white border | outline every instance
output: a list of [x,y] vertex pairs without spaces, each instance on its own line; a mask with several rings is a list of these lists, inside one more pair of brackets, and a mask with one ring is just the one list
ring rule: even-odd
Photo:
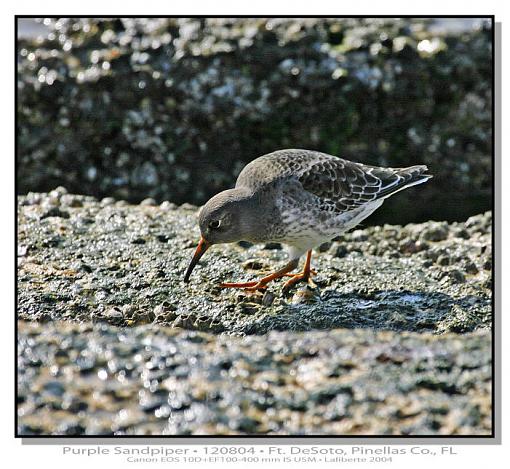
[[[14,286],[13,263],[14,231],[14,95],[14,14],[96,14],[116,16],[120,14],[145,15],[153,14],[190,15],[270,14],[275,15],[375,15],[379,14],[434,15],[479,15],[496,14],[496,22],[503,22],[503,52],[509,50],[504,21],[510,22],[507,1],[487,0],[483,2],[431,0],[422,3],[391,0],[372,2],[365,1],[347,2],[336,1],[262,0],[247,2],[221,0],[184,2],[156,1],[146,2],[108,1],[90,0],[86,2],[52,1],[43,3],[32,0],[16,1],[4,0],[1,7],[0,28],[3,64],[0,90],[3,106],[1,131],[2,135],[2,165],[0,191],[3,222],[0,230],[2,255],[0,285],[2,289],[1,330],[3,384],[0,388],[2,409],[1,441],[4,464],[15,465],[19,467],[38,467],[41,463],[51,465],[52,469],[63,468],[67,469],[71,463],[74,468],[89,468],[91,463],[98,467],[105,467],[115,461],[108,458],[94,459],[77,457],[72,459],[60,457],[61,449],[57,446],[22,446],[20,441],[13,438],[13,405],[14,401],[12,381],[14,374],[13,362],[14,316],[13,290]],[[402,456],[391,467],[409,468],[410,464],[417,468],[434,466],[440,468],[454,464],[464,468],[493,466],[502,467],[503,455],[507,456],[509,447],[508,440],[503,439],[503,446],[456,446],[459,453],[454,459]],[[508,236],[508,218],[503,215],[502,261],[503,285],[510,266],[508,251],[505,247]],[[503,436],[507,427],[509,405],[503,391]],[[508,160],[503,157],[503,181],[510,177]],[[507,207],[509,195],[508,187],[504,183],[502,207]],[[503,124],[508,123],[505,114],[508,98],[503,89]],[[503,293],[502,312],[510,311],[508,296]],[[508,75],[508,66],[503,53],[502,83]],[[503,368],[503,389],[508,389],[508,375]],[[507,356],[509,340],[503,340],[503,357]],[[509,337],[507,326],[502,332],[502,338]],[[503,316],[502,320],[504,328],[508,323]],[[178,464],[171,467],[191,467]],[[274,465],[273,467],[288,467],[288,465]],[[134,463],[133,467],[146,467]],[[335,467],[338,465],[325,465],[322,467]]]

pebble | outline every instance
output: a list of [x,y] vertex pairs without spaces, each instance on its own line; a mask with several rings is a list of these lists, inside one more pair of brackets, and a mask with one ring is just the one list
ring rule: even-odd
[[443,241],[447,239],[449,233],[448,224],[444,222],[430,222],[427,226],[422,232],[420,236],[421,240],[428,241],[436,242]]
[[122,311],[116,307],[112,307],[114,308],[110,308],[105,312],[105,316],[114,321],[116,320],[120,320],[124,318]]
[[436,262],[437,264],[442,266],[446,266],[450,264],[450,257],[447,255],[441,255],[437,258]]
[[78,197],[73,195],[67,194],[63,194],[60,199],[61,205],[73,208],[83,207],[83,201]]
[[71,217],[70,216],[69,212],[60,209],[60,208],[56,207],[52,207],[41,214],[40,219],[43,219],[51,217],[58,217],[67,219]]
[[450,271],[450,278],[456,283],[464,283],[466,279],[465,280],[465,276],[460,270],[456,269],[454,269]]
[[340,244],[338,245],[333,245],[330,251],[333,251],[333,256],[338,258],[342,258],[346,256],[349,252],[347,248],[344,244]]
[[266,243],[263,248],[263,249],[268,250],[280,250],[282,249],[282,245],[280,243],[276,243],[270,242],[272,243]]
[[160,208],[163,210],[167,211],[172,210],[176,210],[178,206],[174,203],[168,201],[164,201],[160,204]]
[[316,288],[313,288],[308,285],[298,288],[292,297],[291,303],[295,305],[312,303],[319,299],[320,297],[319,293]]
[[183,210],[190,211],[196,211],[197,209],[198,208],[194,205],[189,203],[182,203],[179,208]]
[[238,244],[237,245],[244,249],[248,249],[252,247],[254,244],[250,242],[244,241],[240,241],[236,243]]
[[244,262],[243,263],[243,268],[247,270],[260,270],[264,268],[266,268],[269,266],[264,262],[263,262],[258,259],[249,259]]
[[147,198],[143,200],[142,201],[140,204],[142,206],[155,206],[157,205],[156,201],[152,198]]
[[268,290],[267,289],[264,293],[262,300],[262,305],[266,306],[267,307],[272,305],[276,297],[274,293]]
[[332,245],[332,242],[328,242],[320,245],[317,249],[317,251],[323,253],[329,251]]
[[466,261],[464,264],[464,271],[469,274],[473,274],[473,275],[478,273],[478,268],[474,262],[470,261]]
[[114,205],[116,203],[116,199],[111,197],[106,197],[101,200],[100,205],[103,207]]

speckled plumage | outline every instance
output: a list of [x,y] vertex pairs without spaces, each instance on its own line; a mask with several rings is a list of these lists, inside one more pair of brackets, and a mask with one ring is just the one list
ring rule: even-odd
[[407,168],[383,168],[364,165],[319,152],[306,150],[291,149],[278,151],[259,157],[247,165],[238,176],[235,189],[244,189],[250,192],[255,202],[264,206],[258,239],[252,241],[276,241],[289,245],[291,258],[299,257],[308,250],[354,227],[380,206],[385,198],[405,188],[424,182],[432,176],[425,174],[427,167],[423,165],[414,166]]
[[274,152],[260,157],[248,164],[239,175],[235,188],[226,190],[212,197],[203,207],[199,216],[201,238],[194,255],[184,275],[184,281],[188,282],[193,269],[207,249],[214,244],[227,243],[244,240],[255,242],[279,242],[289,247],[289,262],[283,268],[257,281],[220,284],[225,288],[246,288],[251,291],[264,290],[269,282],[287,275],[297,267],[299,258],[307,251],[305,265],[301,273],[293,274],[285,284],[284,289],[304,280],[311,282],[312,271],[311,262],[312,249],[357,225],[381,205],[385,198],[403,189],[427,181],[431,176],[424,173],[428,167],[421,165],[404,168],[384,168],[367,166],[315,151],[289,149]]

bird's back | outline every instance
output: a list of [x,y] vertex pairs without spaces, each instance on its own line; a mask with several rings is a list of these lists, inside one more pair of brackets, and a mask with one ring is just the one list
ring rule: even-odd
[[315,164],[327,159],[336,158],[329,155],[315,151],[294,149],[288,149],[284,150],[280,150],[261,156],[257,158],[244,167],[239,175],[236,183],[236,187],[246,187],[255,190],[286,177],[298,176]]
[[278,184],[291,190],[302,189],[315,198],[317,203],[325,210],[340,213],[355,209],[363,205],[388,196],[405,188],[428,180],[431,176],[426,174],[427,166],[419,165],[406,168],[384,168],[365,165],[316,151],[296,149],[278,151],[259,157],[247,165],[240,174],[235,187],[245,187],[255,192]]

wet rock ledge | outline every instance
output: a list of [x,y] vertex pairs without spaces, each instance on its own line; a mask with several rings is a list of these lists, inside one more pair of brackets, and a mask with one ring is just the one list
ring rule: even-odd
[[18,258],[19,430],[21,434],[351,434],[490,434],[491,424],[491,291],[492,283],[491,212],[477,215],[462,223],[429,222],[417,225],[372,227],[356,230],[321,248],[314,259],[316,289],[305,286],[283,295],[281,282],[275,282],[264,295],[217,288],[219,281],[257,278],[284,262],[285,254],[279,245],[250,245],[246,243],[213,247],[193,274],[190,285],[183,284],[182,276],[198,239],[197,207],[145,200],[141,205],[69,194],[60,187],[47,194],[32,193],[18,198]]
[[48,321],[63,320],[100,322],[121,326],[135,326],[154,322],[173,327],[241,335],[266,333],[271,330],[294,331],[339,328],[369,328],[401,331],[464,332],[490,327],[491,305],[491,216],[490,212],[470,218],[464,223],[430,222],[418,225],[371,227],[346,234],[338,241],[322,247],[314,259],[316,289],[302,287],[286,295],[281,294],[283,281],[273,283],[265,295],[218,289],[220,281],[257,279],[285,262],[285,252],[277,245],[220,245],[212,247],[192,274],[190,285],[183,284],[182,277],[199,237],[196,208],[188,205],[177,207],[167,202],[157,206],[149,199],[138,205],[67,194],[62,188],[47,194],[31,194],[19,198],[18,256],[19,318],[26,320]]

